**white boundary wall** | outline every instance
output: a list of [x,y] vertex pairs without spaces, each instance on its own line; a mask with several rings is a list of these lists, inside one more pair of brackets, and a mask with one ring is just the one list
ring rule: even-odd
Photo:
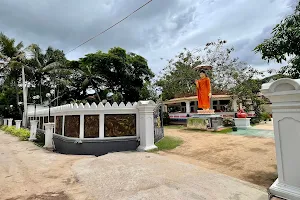
[[[99,137],[94,139],[109,139],[109,137],[104,137],[104,120],[105,114],[136,114],[136,136],[130,136],[116,137],[119,138],[128,138],[137,137],[138,141],[141,137],[140,133],[146,136],[141,138],[154,138],[154,134],[153,130],[146,128],[154,126],[153,117],[153,111],[156,105],[153,101],[140,101],[132,104],[130,103],[125,104],[123,102],[118,105],[117,103],[109,104],[111,103],[102,104],[104,103],[95,104],[97,103],[88,104],[90,103],[82,104],[69,104],[61,106],[55,107],[50,108],[50,115],[54,117],[54,124],[56,121],[56,116],[62,116],[62,136],[64,136],[64,128],[65,116],[70,115],[80,115],[80,131],[79,138],[84,139],[84,115],[99,115]],[[49,108],[42,109],[36,109],[36,117],[38,118],[43,117],[43,119],[49,115]],[[151,149],[155,147],[152,141],[146,141],[147,145],[144,144],[143,149],[147,150]],[[28,117],[33,119],[34,115],[34,110],[28,113]],[[142,119],[148,118],[146,124]],[[92,139],[91,137],[87,139]]]

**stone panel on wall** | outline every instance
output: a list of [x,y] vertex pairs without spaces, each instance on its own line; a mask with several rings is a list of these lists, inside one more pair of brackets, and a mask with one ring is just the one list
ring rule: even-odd
[[104,136],[107,137],[112,137],[131,136],[135,136],[136,134],[136,115],[134,114],[105,114],[104,125],[106,126],[104,127],[105,131]]
[[99,136],[99,115],[85,115],[84,118],[84,138],[98,138]]
[[62,135],[62,125],[63,117],[61,116],[56,116],[55,132],[55,133],[61,135]]
[[80,116],[78,115],[66,115],[65,118],[64,132],[64,136],[68,137],[72,137],[79,138],[80,126]]

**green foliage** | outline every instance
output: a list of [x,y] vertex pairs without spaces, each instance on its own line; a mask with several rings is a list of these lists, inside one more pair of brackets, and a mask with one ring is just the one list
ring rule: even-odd
[[165,137],[155,144],[158,148],[158,150],[162,150],[162,151],[166,150],[170,150],[175,148],[179,146],[183,143],[183,140],[179,138],[176,137],[166,136]]
[[261,44],[260,44],[255,48],[255,52],[259,52],[262,54],[262,58],[268,60],[274,60],[280,63],[284,60],[287,60],[288,56],[293,58],[289,61],[289,65],[282,68],[282,73],[285,73],[296,79],[300,77],[300,48],[299,44],[300,36],[300,2],[299,2],[293,14],[288,16],[273,28],[272,34],[271,38],[267,39]]
[[223,118],[223,126],[226,127],[231,127],[235,125],[234,122],[235,121],[231,118]]
[[250,119],[250,123],[253,125],[260,123],[261,120],[260,117],[255,117]]
[[261,120],[266,121],[270,119],[271,119],[271,117],[269,113],[267,112],[263,112],[262,114],[261,112],[260,118]]
[[6,133],[19,137],[20,140],[24,141],[28,140],[28,139],[30,136],[30,131],[26,129],[20,128],[21,129],[17,129],[13,126],[1,126],[1,130],[2,130]]

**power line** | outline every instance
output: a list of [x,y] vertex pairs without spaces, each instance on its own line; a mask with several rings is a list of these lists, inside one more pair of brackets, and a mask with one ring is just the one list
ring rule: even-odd
[[106,32],[112,28],[128,18],[132,15],[139,10],[144,7],[152,1],[153,0],[150,0],[144,4],[132,12],[124,18],[119,21],[108,28],[101,32],[89,39],[79,45],[73,49],[67,52],[66,54],[67,54],[73,51],[83,45],[97,37],[102,34]]

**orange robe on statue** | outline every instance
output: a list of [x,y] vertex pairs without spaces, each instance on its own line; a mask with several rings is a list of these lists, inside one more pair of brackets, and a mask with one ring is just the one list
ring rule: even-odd
[[198,80],[197,81],[197,88],[198,104],[198,108],[207,109],[211,108],[210,107],[210,99],[209,95],[211,87],[210,86],[210,79],[207,77],[203,78],[202,78]]

